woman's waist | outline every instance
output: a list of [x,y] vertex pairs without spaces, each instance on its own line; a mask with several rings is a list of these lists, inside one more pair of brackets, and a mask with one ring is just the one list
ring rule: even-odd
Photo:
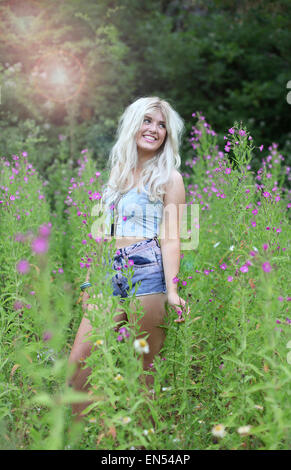
[[[125,236],[118,236],[116,234],[114,238],[116,242],[116,248],[118,249],[126,247],[139,242],[142,241],[148,240],[148,238],[146,237]],[[111,239],[113,238],[112,236]]]
[[158,239],[157,235],[150,237],[137,237],[123,236],[119,236],[115,235],[114,237],[112,236],[106,236],[106,238],[110,244],[113,240],[115,240],[115,244],[116,250],[120,249],[129,248],[138,243],[143,242],[152,243],[160,247],[160,243]]

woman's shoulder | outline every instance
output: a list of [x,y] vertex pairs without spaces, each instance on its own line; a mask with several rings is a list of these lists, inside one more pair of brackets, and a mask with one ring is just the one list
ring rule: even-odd
[[177,169],[173,169],[170,175],[170,177],[166,185],[164,197],[164,205],[167,205],[169,203],[184,203],[185,197],[185,188],[182,175]]
[[173,168],[170,175],[169,179],[167,183],[167,187],[169,187],[173,184],[178,184],[183,182],[183,178],[181,173],[177,169]]

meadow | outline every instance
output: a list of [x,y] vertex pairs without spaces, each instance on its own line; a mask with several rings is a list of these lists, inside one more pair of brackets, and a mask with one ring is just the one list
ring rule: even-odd
[[[0,165],[0,267],[1,360],[0,365],[0,445],[1,449],[221,449],[291,449],[291,317],[290,313],[288,211],[290,207],[290,171],[276,142],[266,148],[263,143],[254,141],[247,128],[236,122],[226,131],[224,148],[219,148],[217,135],[201,113],[193,113],[193,126],[188,140],[192,156],[186,161],[183,173],[188,205],[199,204],[199,223],[189,229],[199,229],[198,249],[181,251],[180,273],[176,279],[179,295],[188,301],[191,313],[181,318],[170,308],[165,321],[166,339],[162,352],[154,361],[155,381],[151,390],[144,386],[141,353],[133,346],[139,329],[134,323],[117,332],[113,318],[119,303],[112,295],[101,261],[103,255],[115,251],[105,238],[93,238],[92,229],[96,216],[94,209],[109,175],[97,168],[88,148],[81,151],[76,165],[62,161],[46,182],[30,162],[30,155],[26,151],[2,157]],[[89,407],[83,420],[77,423],[72,419],[71,404],[89,398],[83,393],[76,392],[66,384],[72,371],[68,365],[68,358],[83,312],[80,288],[91,265],[90,303],[97,306],[87,312],[93,327],[94,349],[83,365],[92,367]],[[254,157],[260,158],[261,168],[255,171],[252,164]],[[104,296],[93,298],[94,291],[101,288]],[[133,315],[126,300],[124,307],[128,315]],[[144,313],[137,307],[136,320]]]

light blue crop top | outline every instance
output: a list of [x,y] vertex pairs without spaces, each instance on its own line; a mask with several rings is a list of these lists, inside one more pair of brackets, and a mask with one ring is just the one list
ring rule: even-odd
[[[136,186],[122,196],[117,206],[118,218],[115,209],[114,214],[116,226],[116,236],[127,236],[151,238],[155,236],[159,235],[160,225],[163,213],[163,204],[161,201],[151,202],[144,191],[138,192]],[[106,217],[106,234],[110,234],[110,228],[112,212],[111,210]],[[148,184],[146,182],[145,187],[147,188]]]

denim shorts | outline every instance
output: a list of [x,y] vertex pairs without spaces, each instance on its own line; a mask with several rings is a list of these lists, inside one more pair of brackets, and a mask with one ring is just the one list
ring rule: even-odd
[[[108,258],[110,266],[114,271],[114,275],[107,270],[106,277],[110,276],[114,296],[119,296],[122,303],[126,297],[132,297],[133,295],[140,296],[157,293],[167,293],[160,243],[156,237],[144,240],[116,250],[113,259]],[[131,289],[128,281],[131,277]],[[136,283],[140,284],[136,287]]]

